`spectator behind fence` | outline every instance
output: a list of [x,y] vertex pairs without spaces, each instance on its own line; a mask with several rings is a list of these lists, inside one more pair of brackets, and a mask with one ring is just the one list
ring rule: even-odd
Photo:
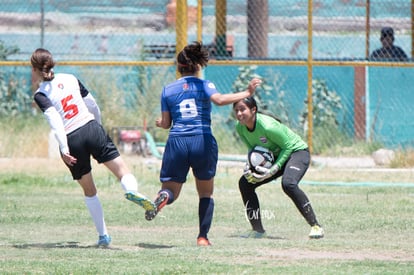
[[380,40],[382,44],[382,47],[377,49],[373,51],[370,57],[370,60],[377,61],[385,61],[383,60],[392,61],[408,61],[408,58],[405,52],[399,47],[394,45],[394,32],[393,28],[389,27],[385,27],[381,29],[381,33]]

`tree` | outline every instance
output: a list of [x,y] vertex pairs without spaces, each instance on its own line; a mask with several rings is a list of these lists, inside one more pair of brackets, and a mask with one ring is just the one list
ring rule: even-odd
[[[247,66],[239,68],[239,74],[233,84],[232,90],[239,91],[245,90],[249,83],[252,78],[258,78],[262,80],[262,85],[256,89],[254,96],[260,112],[270,115],[277,118],[284,123],[289,123],[287,109],[285,105],[283,99],[285,92],[282,88],[284,81],[283,77],[279,74],[275,74],[273,73],[267,77],[264,77],[256,73],[257,66]],[[234,120],[234,113],[232,113],[231,120],[235,121]],[[271,79],[271,82],[266,81],[266,79]]]
[[[30,96],[25,91],[26,87],[26,83],[24,79],[17,79],[17,76],[9,75],[2,70],[0,73],[0,117],[9,116],[14,116],[20,113],[26,113],[30,112],[31,108],[31,103]],[[18,53],[21,50],[16,46],[6,46],[3,41],[0,40],[0,60],[7,60],[7,56]]]
[[0,60],[5,61],[3,60],[7,60],[7,57],[10,55],[18,53],[21,50],[16,46],[6,46],[3,41],[0,40]]
[[[325,80],[320,79],[312,80],[312,92],[313,114],[312,112],[313,126],[318,127],[337,128],[339,124],[337,117],[343,107],[342,105],[340,96],[334,91],[329,90],[328,86]],[[305,102],[304,110],[301,115],[300,119],[302,124],[306,127],[308,114],[308,109],[307,107],[308,101],[306,98]]]

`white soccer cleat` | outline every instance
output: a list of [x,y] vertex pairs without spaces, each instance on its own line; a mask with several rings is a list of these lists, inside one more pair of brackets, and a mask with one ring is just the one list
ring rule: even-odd
[[324,230],[321,226],[317,225],[315,225],[311,227],[311,230],[309,234],[309,238],[316,239],[323,238],[324,236]]

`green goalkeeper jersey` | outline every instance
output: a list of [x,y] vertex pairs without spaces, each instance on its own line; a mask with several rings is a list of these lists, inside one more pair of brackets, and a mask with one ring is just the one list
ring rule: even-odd
[[276,159],[275,165],[276,163],[280,169],[292,153],[299,150],[307,149],[308,147],[307,143],[297,134],[288,127],[270,116],[259,113],[257,113],[255,127],[253,131],[249,131],[246,126],[237,122],[236,127],[236,131],[247,146],[249,151],[255,146],[261,146],[267,148],[272,151]]

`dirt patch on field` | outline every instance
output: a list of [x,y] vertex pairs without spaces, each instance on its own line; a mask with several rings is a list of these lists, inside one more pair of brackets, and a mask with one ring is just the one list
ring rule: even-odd
[[[369,248],[363,249],[356,249],[340,248],[329,250],[329,248],[323,247],[312,249],[308,249],[303,247],[297,248],[273,248],[266,246],[255,245],[248,254],[235,252],[232,255],[232,261],[242,264],[247,262],[251,263],[252,261],[259,262],[277,259],[276,263],[281,264],[285,262],[287,266],[290,262],[301,260],[314,260],[361,261],[365,261],[369,260],[374,261],[409,262],[414,262],[414,255],[409,251],[395,249],[389,250],[380,248],[373,250]],[[165,232],[165,228],[158,228],[144,229],[140,227],[129,227],[117,226],[111,228],[121,235],[125,234],[140,235],[148,235],[148,239],[136,245],[141,249],[162,249],[175,247],[185,245],[176,234],[176,240],[166,243],[151,237],[156,236]],[[236,242],[243,242],[247,240],[235,235],[232,228],[220,227],[221,236],[212,239],[213,247],[211,248],[220,250],[227,246],[225,244],[229,239]],[[189,228],[179,228],[172,226],[169,231],[175,232],[180,230],[183,235],[190,235],[197,231],[197,227]],[[275,242],[275,245],[285,238],[280,236],[268,236],[268,238],[257,240],[259,242]],[[116,246],[114,243],[114,248],[120,248],[124,250],[136,249],[136,247],[126,246]],[[309,242],[328,242],[330,237],[329,236],[325,239],[317,240],[309,240]],[[226,247],[231,251],[235,247]],[[255,255],[254,260],[251,256],[252,252]],[[224,255],[220,254],[221,258]]]
[[268,257],[282,258],[288,260],[320,259],[321,260],[325,259],[334,260],[352,260],[361,261],[365,260],[384,261],[396,261],[400,262],[402,261],[407,262],[414,261],[414,256],[400,252],[396,253],[395,251],[391,252],[387,252],[383,251],[379,253],[378,251],[363,251],[359,250],[355,251],[340,252],[324,251],[317,251],[298,249],[286,249],[284,250],[275,250],[267,251]]

